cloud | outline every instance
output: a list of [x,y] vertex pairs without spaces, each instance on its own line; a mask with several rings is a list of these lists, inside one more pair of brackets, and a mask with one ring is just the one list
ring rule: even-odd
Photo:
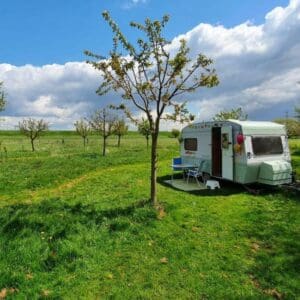
[[16,125],[20,119],[26,117],[43,118],[50,121],[52,128],[72,128],[74,121],[81,117],[88,116],[93,110],[102,106],[109,102],[110,103],[114,102],[118,97],[117,95],[108,95],[107,98],[100,98],[95,92],[100,82],[100,74],[90,66],[83,62],[70,62],[63,65],[47,65],[40,67],[29,65],[18,67],[7,64],[0,64],[0,80],[4,82],[8,105],[5,111],[6,124],[9,120],[10,125],[14,120]]
[[[231,28],[227,28],[221,25],[214,25],[201,23],[190,31],[173,39],[169,47],[171,51],[175,51],[178,47],[181,38],[185,38],[191,50],[191,54],[194,58],[198,52],[202,52],[215,60],[215,66],[220,79],[220,85],[212,89],[200,89],[186,98],[177,100],[188,100],[190,109],[200,120],[207,120],[222,109],[235,108],[241,106],[249,115],[250,119],[263,120],[284,116],[287,110],[291,115],[295,104],[300,105],[300,84],[296,84],[300,79],[300,0],[291,0],[287,7],[276,7],[266,15],[264,23],[257,26],[248,21]],[[114,93],[101,98],[94,93],[100,82],[100,74],[88,65],[82,62],[70,62],[63,65],[56,64],[39,67],[28,65],[18,67],[7,64],[0,64],[0,81],[4,81],[5,88],[8,96],[8,106],[5,112],[7,123],[12,124],[19,119],[27,116],[45,118],[53,123],[52,128],[71,128],[74,121],[80,117],[89,115],[92,110],[105,104],[118,101],[120,97]]]
[[130,9],[140,4],[145,4],[149,1],[147,0],[129,0],[125,2],[124,2],[122,6],[122,8],[126,10],[126,9]]
[[264,24],[257,25],[247,22],[231,28],[226,28],[220,25],[200,24],[189,32],[174,39],[172,44],[173,48],[177,46],[181,38],[185,38],[194,55],[200,51],[207,54],[215,60],[215,66],[220,79],[220,84],[217,88],[199,91],[190,98],[191,107],[199,111],[199,119],[208,119],[215,114],[218,110],[241,106],[246,109],[252,119],[270,119],[283,116],[288,109],[291,114],[293,106],[300,103],[300,85],[296,85],[300,78],[300,0],[292,0],[286,8],[278,7],[274,9],[266,15]]

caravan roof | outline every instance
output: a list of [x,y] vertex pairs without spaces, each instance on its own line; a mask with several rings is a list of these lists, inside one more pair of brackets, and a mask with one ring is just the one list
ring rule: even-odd
[[244,135],[256,135],[254,134],[264,135],[268,134],[269,135],[286,135],[285,128],[285,126],[283,125],[272,122],[262,121],[242,121],[231,119],[224,121],[197,122],[193,123],[184,128],[185,132],[187,130],[194,130],[201,127],[205,126],[218,126],[215,124],[220,124],[220,126],[227,124],[235,127],[240,126]]
[[239,124],[242,128],[243,134],[247,135],[256,134],[270,134],[285,135],[285,129],[284,125],[278,124],[273,122],[259,121],[245,121],[233,120],[231,119],[227,121],[237,124]]

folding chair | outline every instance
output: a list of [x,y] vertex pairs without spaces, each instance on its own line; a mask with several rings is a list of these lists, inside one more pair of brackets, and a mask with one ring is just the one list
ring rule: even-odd
[[199,186],[200,186],[200,181],[199,183],[198,177],[202,176],[202,172],[199,171],[199,168],[195,169],[188,169],[187,172],[186,177],[187,175],[187,183],[189,183],[189,178],[191,177],[195,178],[196,181]]
[[181,157],[175,157],[177,158],[173,158],[172,161],[172,179],[171,179],[173,183],[174,172],[179,172],[177,171],[183,172],[183,171],[182,167],[176,167],[176,165],[180,165],[182,164],[182,160]]

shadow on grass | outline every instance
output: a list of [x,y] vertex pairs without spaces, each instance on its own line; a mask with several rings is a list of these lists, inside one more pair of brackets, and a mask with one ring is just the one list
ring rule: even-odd
[[[244,193],[248,193],[254,195],[262,195],[262,196],[266,195],[281,194],[285,196],[297,198],[297,195],[292,191],[286,191],[279,187],[275,186],[269,186],[257,184],[253,184],[245,186],[240,184],[229,181],[224,180],[220,180],[221,189],[210,190],[212,189],[207,189],[191,191],[183,191],[184,192],[190,194],[202,196],[228,196],[236,194]],[[162,176],[158,178],[158,183],[168,188],[179,191],[182,191],[166,182],[166,181],[171,179],[170,175],[165,175],[167,176]],[[175,174],[173,179],[180,179],[181,174]]]
[[[82,225],[88,225],[92,224],[100,225],[108,220],[120,217],[129,217],[134,219],[134,221],[147,223],[155,218],[157,213],[149,205],[149,200],[141,200],[130,205],[126,206],[107,209],[102,209],[95,204],[85,204],[79,203],[72,205],[57,198],[43,200],[40,203],[32,205],[23,204],[7,206],[1,208],[0,223],[0,232],[3,238],[13,238],[20,234],[35,232],[49,232],[54,240],[66,237],[68,233],[73,231],[74,224],[78,223]],[[119,228],[116,224],[115,228]]]
[[[204,196],[226,196],[240,193],[245,192],[245,190],[242,185],[237,184],[229,181],[222,181],[221,184],[221,189],[217,189],[213,190],[207,189],[195,191],[184,191],[187,193],[195,195]],[[171,189],[177,190],[181,190],[174,187],[164,181],[171,180],[170,175],[166,175],[166,176],[159,177],[158,180],[159,184],[160,184]],[[175,174],[173,179],[177,179],[182,178],[180,174]]]
[[[49,272],[58,267],[62,267],[73,273],[75,269],[77,260],[84,257],[84,250],[78,246],[77,241],[85,239],[86,233],[90,230],[95,233],[106,232],[113,238],[114,234],[128,229],[133,234],[137,234],[139,226],[147,226],[153,222],[156,218],[156,212],[149,204],[149,200],[142,200],[127,206],[107,209],[103,209],[97,205],[79,203],[72,205],[58,198],[43,200],[39,204],[27,205],[23,204],[7,206],[1,208],[0,220],[0,258],[5,259],[5,263],[10,266],[3,274],[0,274],[0,286],[9,286],[18,287],[24,279],[15,276],[10,264],[18,260],[20,253],[19,248],[23,251],[26,257],[30,253],[31,259],[23,258],[19,260],[20,268],[22,268],[26,265],[39,265],[40,272]],[[95,234],[94,238],[98,238]]]

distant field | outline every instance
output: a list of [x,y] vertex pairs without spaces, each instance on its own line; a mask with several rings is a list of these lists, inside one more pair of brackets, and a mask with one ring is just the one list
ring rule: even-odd
[[[158,213],[145,203],[149,194],[149,150],[147,150],[145,138],[132,132],[122,140],[120,149],[115,138],[109,140],[107,157],[102,157],[100,137],[94,135],[90,137],[88,147],[84,150],[81,138],[71,132],[50,132],[39,139],[36,153],[30,152],[30,142],[15,132],[0,132],[0,291],[9,297],[21,299],[35,299],[40,297],[76,299],[101,299],[105,298],[128,299],[270,299],[274,298],[295,299],[300,295],[299,265],[300,261],[300,221],[299,196],[279,190],[270,190],[259,196],[249,195],[239,185],[227,184],[219,191],[201,191],[193,193],[178,191],[163,184],[163,180],[169,177],[171,158],[178,155],[178,141],[169,137],[167,133],[161,134],[159,146],[159,197],[162,207]],[[294,169],[300,178],[300,139],[290,141]]]

